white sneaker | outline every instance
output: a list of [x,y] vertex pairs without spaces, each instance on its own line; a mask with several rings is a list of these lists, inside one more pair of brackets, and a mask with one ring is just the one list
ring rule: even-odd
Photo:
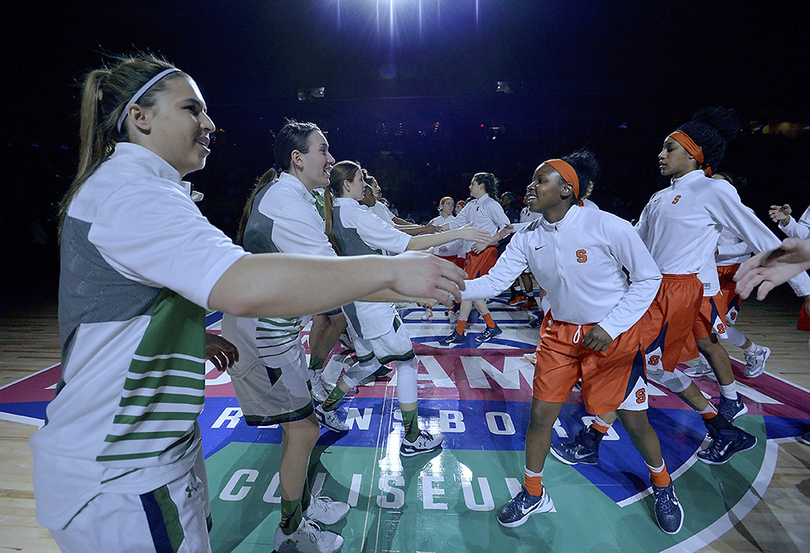
[[322,371],[318,371],[310,380],[311,386],[311,395],[317,402],[322,403],[327,399],[332,389],[325,381],[322,374]]
[[682,372],[690,377],[696,377],[709,376],[713,375],[713,370],[703,355],[699,353],[699,357],[689,362],[689,366]]
[[425,308],[425,310],[421,317],[422,322],[423,321],[427,321],[429,320],[433,317],[433,313],[432,308],[428,307],[429,308]]
[[277,528],[274,539],[274,550],[279,553],[334,553],[340,550],[344,541],[341,536],[331,531],[322,530],[314,523],[302,518],[301,524],[293,533],[288,535],[284,533],[281,527]]
[[537,361],[536,354],[536,353],[532,352],[534,353],[528,353],[523,355],[524,359],[529,362],[533,365],[535,365]]
[[458,315],[455,311],[451,310],[448,310],[448,317],[450,324],[455,325],[458,321]]
[[744,353],[746,363],[744,373],[747,378],[754,378],[760,376],[764,371],[766,362],[771,353],[770,348],[763,346],[756,346],[754,351],[750,353]]
[[304,513],[305,518],[311,520],[327,525],[332,525],[344,519],[348,514],[351,506],[347,503],[336,501],[324,496],[315,496],[313,495],[309,506]]
[[420,430],[418,437],[413,443],[403,437],[400,449],[400,454],[405,457],[409,457],[424,453],[432,452],[440,448],[443,442],[443,435],[439,432],[432,434],[424,430]]
[[336,410],[329,411],[325,411],[320,403],[314,408],[317,419],[321,426],[325,427],[330,430],[339,433],[343,433],[349,431],[349,426],[338,417]]

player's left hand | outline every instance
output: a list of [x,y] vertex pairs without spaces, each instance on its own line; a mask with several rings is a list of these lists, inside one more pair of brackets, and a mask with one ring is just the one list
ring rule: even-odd
[[594,351],[601,352],[605,351],[613,340],[607,332],[598,325],[595,325],[583,338],[582,345]]
[[238,350],[235,345],[218,335],[206,332],[205,356],[206,360],[211,361],[218,370],[223,371],[233,366],[239,359],[239,355]]

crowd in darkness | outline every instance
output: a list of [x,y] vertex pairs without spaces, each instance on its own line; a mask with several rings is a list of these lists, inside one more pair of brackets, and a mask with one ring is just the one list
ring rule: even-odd
[[[205,196],[199,207],[212,223],[234,237],[241,208],[255,180],[270,166],[273,131],[282,127],[285,116],[315,122],[325,131],[335,158],[357,160],[379,180],[385,197],[401,216],[423,224],[435,216],[438,200],[446,195],[465,200],[471,176],[478,171],[492,172],[500,179],[500,191],[512,191],[521,199],[535,167],[542,160],[586,147],[594,152],[603,170],[592,197],[599,207],[629,220],[636,218],[652,193],[666,185],[658,173],[657,158],[661,135],[704,105],[685,106],[666,113],[640,107],[630,110],[584,102],[579,107],[538,98],[500,95],[469,98],[366,100],[331,102],[327,99],[258,106],[252,111],[241,106],[209,108],[219,131],[207,168],[188,177]],[[76,120],[65,117],[62,128],[32,129],[9,136],[2,147],[5,187],[0,212],[0,230],[5,239],[5,263],[0,291],[0,309],[55,294],[58,270],[57,205],[73,178],[77,156]],[[747,177],[748,186],[739,192],[744,202],[769,224],[766,209],[772,204],[789,203],[801,213],[810,202],[804,158],[810,137],[806,130],[793,137],[763,133],[748,114],[738,109],[742,131],[730,147],[721,169]]]

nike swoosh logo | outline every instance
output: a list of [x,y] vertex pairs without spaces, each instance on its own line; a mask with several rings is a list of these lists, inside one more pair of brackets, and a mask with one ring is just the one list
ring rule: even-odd
[[538,246],[535,247],[535,251],[539,250],[545,247],[546,247],[545,243],[544,245]]
[[542,500],[536,504],[531,506],[532,507],[526,508],[521,505],[520,510],[523,515],[525,515],[530,512],[537,508],[542,504]]

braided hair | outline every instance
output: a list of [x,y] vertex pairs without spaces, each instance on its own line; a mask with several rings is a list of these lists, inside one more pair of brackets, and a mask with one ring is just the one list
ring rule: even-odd
[[721,107],[705,108],[694,114],[691,120],[678,127],[678,129],[688,135],[702,150],[704,158],[704,165],[715,169],[724,156],[727,145],[737,136],[740,126],[734,110]]

